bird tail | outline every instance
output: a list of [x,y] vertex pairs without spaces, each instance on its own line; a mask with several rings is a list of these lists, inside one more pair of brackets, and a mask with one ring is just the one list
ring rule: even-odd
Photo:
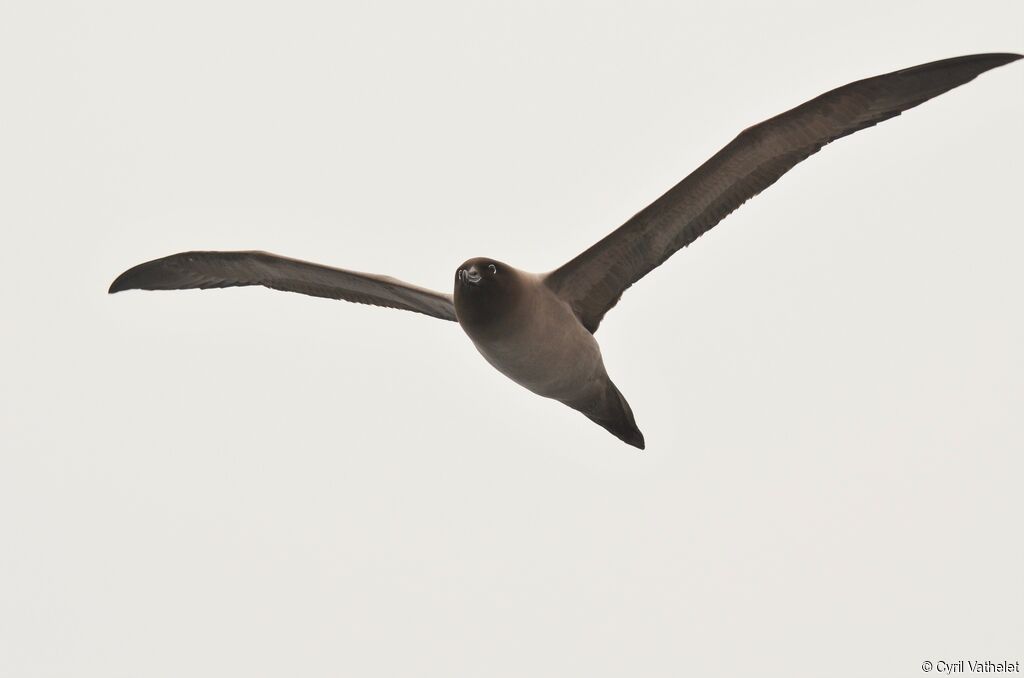
[[644,436],[637,426],[631,409],[628,403],[616,386],[608,379],[603,397],[599,400],[596,407],[580,411],[590,419],[624,442],[641,450],[645,448]]

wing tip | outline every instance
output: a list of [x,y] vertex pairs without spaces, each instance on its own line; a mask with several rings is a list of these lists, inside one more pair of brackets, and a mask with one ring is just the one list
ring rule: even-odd
[[1013,53],[991,53],[975,55],[978,61],[982,62],[984,67],[982,72],[1005,65],[1020,60],[1024,55]]
[[[893,76],[930,76],[937,73],[948,80],[947,87],[944,91],[971,81],[983,73],[1019,60],[1024,56],[1016,53],[1008,53],[994,52],[971,54],[948,58],[917,65],[877,77],[882,78]],[[942,92],[938,92],[927,98],[932,98]]]
[[1024,55],[1006,52],[1008,53],[985,53],[968,55],[945,60],[951,67],[962,66],[966,66],[975,76],[988,71],[1008,64],[1024,58]]
[[108,294],[113,294],[133,288],[129,280],[129,275],[132,269],[129,269],[118,276],[110,285],[108,289]]
[[145,280],[147,272],[150,272],[155,264],[163,261],[163,258],[149,262],[142,263],[128,269],[120,274],[111,284],[108,289],[108,294],[114,294],[123,291],[137,289],[153,289],[153,287],[147,285]]
[[144,290],[177,289],[176,287],[168,288],[162,284],[162,279],[166,277],[175,262],[183,259],[191,262],[194,257],[206,254],[206,252],[196,251],[187,251],[170,255],[138,264],[122,272],[111,284],[108,289],[108,294],[114,294],[122,291],[135,289]]
[[[1006,64],[1024,58],[1024,55],[1008,52],[993,52],[989,53],[979,53],[966,55],[944,59],[937,62],[931,62],[936,64],[947,63],[982,63],[991,68]],[[921,64],[924,66],[931,64]]]

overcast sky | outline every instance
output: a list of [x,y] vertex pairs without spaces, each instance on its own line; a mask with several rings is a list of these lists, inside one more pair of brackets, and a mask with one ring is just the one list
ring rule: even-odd
[[547,271],[570,259],[661,194],[747,126],[852,80],[964,53],[1024,50],[1022,2],[533,3],[34,2],[13,0],[0,8],[0,200],[3,369],[0,402],[0,676],[148,677],[301,676],[920,676],[923,660],[1024,660],[1024,551],[1019,531],[1024,508],[1024,265],[1024,63],[1003,67],[896,119],[827,147],[631,289],[598,331],[609,373],[631,404],[649,447],[638,453],[563,405],[530,394],[489,367],[456,325],[419,315],[264,290],[105,294],[115,275],[141,261],[188,249],[262,249],[447,290],[460,261],[490,255],[527,270]]

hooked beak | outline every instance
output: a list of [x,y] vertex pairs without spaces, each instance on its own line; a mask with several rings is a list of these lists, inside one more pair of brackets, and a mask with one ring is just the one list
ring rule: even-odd
[[461,269],[459,272],[459,280],[464,283],[476,285],[480,283],[482,276],[475,266],[472,266],[468,269]]

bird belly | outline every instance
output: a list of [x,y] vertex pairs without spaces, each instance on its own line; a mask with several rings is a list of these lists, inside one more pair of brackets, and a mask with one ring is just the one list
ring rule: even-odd
[[494,337],[481,338],[470,336],[477,349],[490,364],[507,377],[536,394],[565,402],[585,397],[588,392],[603,385],[607,377],[599,347],[592,334],[581,325],[568,307],[563,309],[544,309],[548,312],[531,313],[527,318],[508,323],[507,330]]

